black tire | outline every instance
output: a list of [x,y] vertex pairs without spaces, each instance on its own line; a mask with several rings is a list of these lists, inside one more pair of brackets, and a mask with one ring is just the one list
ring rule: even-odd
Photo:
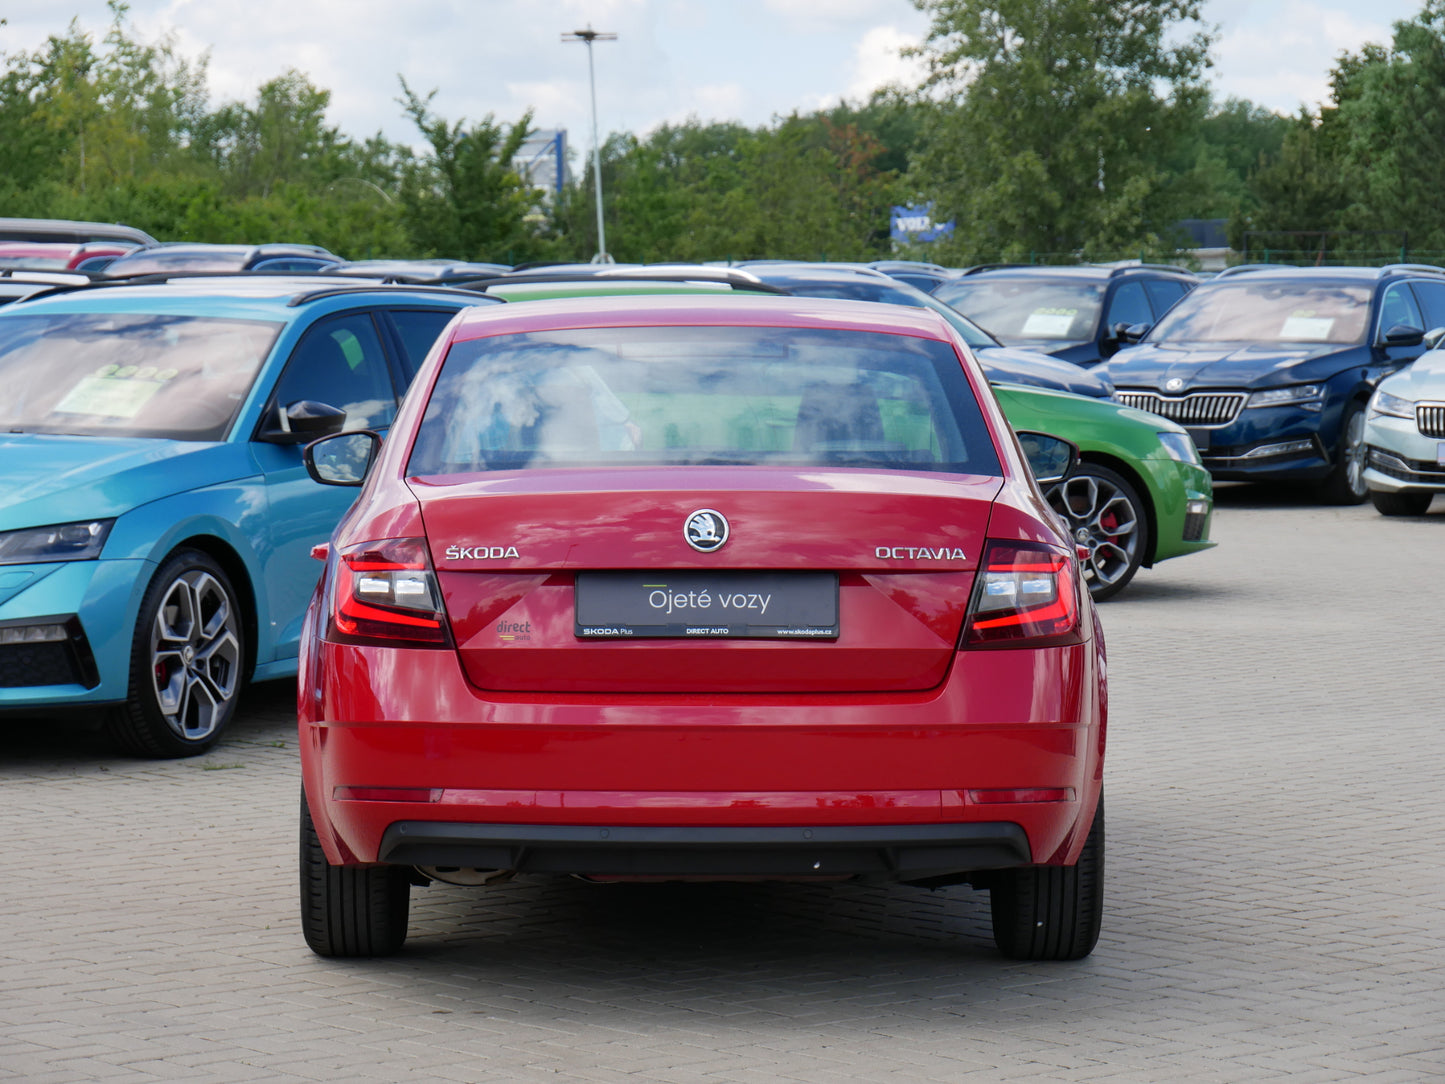
[[1344,506],[1361,504],[1368,498],[1369,492],[1364,476],[1365,454],[1365,404],[1357,401],[1347,407],[1342,422],[1340,436],[1335,455],[1335,462],[1330,474],[1320,485],[1320,496],[1326,503]]
[[132,641],[129,687],[126,703],[113,711],[107,721],[110,735],[127,753],[156,758],[174,758],[198,755],[213,747],[234,715],[246,672],[247,654],[244,619],[235,589],[221,565],[200,550],[180,550],[170,556],[155,573],[143,597]]
[[1406,491],[1387,491],[1371,490],[1369,496],[1375,508],[1382,514],[1388,516],[1415,516],[1424,515],[1428,510],[1433,500],[1434,492]]
[[410,883],[409,869],[396,866],[331,866],[325,858],[303,790],[300,806],[299,872],[301,920],[305,939],[312,952],[325,957],[370,957],[391,955],[400,949],[407,935]]
[[1101,793],[1091,830],[1076,866],[1033,866],[997,873],[989,890],[994,940],[1001,953],[1013,959],[1034,961],[1082,959],[1094,949],[1100,931],[1103,903],[1105,837],[1103,797]]
[[1149,552],[1150,534],[1147,507],[1132,484],[1118,473],[1100,464],[1082,461],[1070,477],[1049,489],[1046,495],[1050,504],[1063,520],[1074,544],[1088,546],[1090,553],[1083,563],[1084,574],[1091,596],[1098,602],[1118,594],[1131,581]]

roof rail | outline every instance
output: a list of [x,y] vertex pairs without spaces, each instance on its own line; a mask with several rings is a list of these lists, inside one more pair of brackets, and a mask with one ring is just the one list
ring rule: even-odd
[[1382,266],[1381,271],[1386,272],[1420,272],[1438,274],[1445,274],[1445,267],[1435,265],[1406,263],[1397,263]]
[[958,272],[960,276],[965,276],[999,269],[1026,268],[1050,265],[1042,265],[1019,263],[994,263],[988,264],[975,265],[962,269]]
[[1298,269],[1296,265],[1276,263],[1245,263],[1224,268],[1215,275],[1216,279],[1244,273],[1267,270],[1283,269],[1294,270]]
[[1114,267],[1110,270],[1110,278],[1132,270],[1142,269],[1166,271],[1184,274],[1193,275],[1193,271],[1176,265],[1157,263],[1146,263],[1142,262],[1135,264],[1126,264]]

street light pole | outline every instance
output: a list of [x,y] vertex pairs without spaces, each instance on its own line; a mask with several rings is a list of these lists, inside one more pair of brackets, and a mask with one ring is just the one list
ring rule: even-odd
[[597,263],[609,263],[613,262],[606,249],[603,213],[602,184],[600,168],[600,144],[598,126],[592,44],[597,40],[609,41],[617,39],[617,34],[594,31],[589,24],[586,29],[562,35],[562,42],[581,41],[587,44],[591,96],[594,176],[598,239],[598,251],[592,262]]

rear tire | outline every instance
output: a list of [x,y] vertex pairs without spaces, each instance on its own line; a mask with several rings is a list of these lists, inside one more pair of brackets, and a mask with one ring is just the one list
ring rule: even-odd
[[1093,824],[1076,866],[1035,866],[999,872],[989,890],[995,944],[1003,955],[1016,960],[1077,960],[1090,954],[1100,933],[1103,899],[1105,837],[1103,797],[1101,793]]
[[300,807],[300,905],[303,930],[307,944],[316,954],[326,957],[368,957],[389,955],[398,951],[406,939],[409,904],[410,876],[406,867],[377,865],[349,867],[329,865],[321,846],[303,790]]
[[1376,509],[1382,514],[1388,516],[1418,516],[1427,513],[1435,495],[1431,492],[1405,491],[1386,491],[1370,490],[1370,498]]

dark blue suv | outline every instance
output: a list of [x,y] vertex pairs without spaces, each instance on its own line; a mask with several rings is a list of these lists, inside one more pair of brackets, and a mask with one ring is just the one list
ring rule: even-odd
[[1166,265],[1133,264],[1117,266],[1034,266],[1006,265],[973,267],[933,289],[933,296],[963,313],[1006,346],[1045,353],[1077,365],[1092,366],[1108,358],[1129,340],[1126,330],[1137,325],[1152,325],[1201,281],[1189,271]]
[[1365,408],[1376,383],[1422,354],[1427,330],[1445,326],[1445,268],[1395,264],[1381,268],[1265,268],[1226,273],[1196,289],[1170,311],[1139,343],[1120,352],[1107,364],[1121,402],[1166,416],[1187,427],[1213,477],[1220,480],[1316,482],[1325,501],[1343,504],[1361,503],[1367,496],[1363,470]]

